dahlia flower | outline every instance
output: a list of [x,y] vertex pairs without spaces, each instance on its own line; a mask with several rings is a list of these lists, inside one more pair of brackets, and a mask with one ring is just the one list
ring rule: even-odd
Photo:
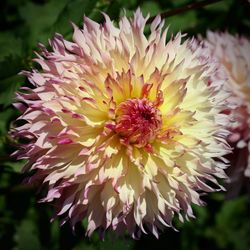
[[231,97],[227,99],[227,107],[230,107],[223,111],[231,115],[231,122],[227,124],[227,127],[231,132],[227,139],[230,144],[235,148],[233,154],[229,158],[231,162],[231,166],[228,170],[228,176],[229,174],[231,184],[230,189],[235,189],[234,193],[238,191],[243,183],[244,176],[246,177],[250,177],[250,158],[249,154],[250,146],[250,86],[250,40],[243,37],[230,35],[229,33],[218,33],[209,31],[207,34],[207,38],[204,44],[212,58],[219,63],[220,73],[214,75],[213,80],[217,81],[224,78],[225,79],[224,83],[227,90],[231,93]]
[[[118,27],[114,25],[108,16],[104,14],[105,20],[104,24],[98,24],[85,16],[83,30],[74,25],[73,42],[66,41],[59,33],[50,41],[51,51],[40,45],[41,51],[35,60],[42,69],[22,72],[33,85],[32,89],[25,87],[17,96],[18,101],[16,105],[23,113],[18,119],[24,121],[23,125],[15,128],[13,133],[16,138],[24,138],[27,143],[22,143],[15,154],[20,159],[28,159],[24,171],[33,170],[28,182],[43,185],[47,188],[47,195],[41,201],[55,203],[55,215],[64,218],[62,223],[69,220],[73,227],[79,221],[86,217],[88,224],[86,232],[89,237],[96,228],[102,235],[108,228],[120,233],[126,231],[134,237],[139,237],[141,233],[153,233],[156,237],[165,226],[172,226],[171,222],[174,214],[178,214],[181,221],[193,217],[191,204],[203,205],[199,193],[222,189],[215,177],[223,178],[225,165],[223,156],[231,150],[225,140],[228,132],[222,127],[227,121],[227,115],[223,114],[225,94],[207,86],[208,77],[215,70],[211,65],[203,64],[198,58],[200,50],[191,53],[189,40],[181,42],[183,35],[178,34],[166,43],[166,30],[162,31],[163,23],[158,15],[150,26],[151,34],[147,37],[143,34],[148,16],[144,18],[138,8],[132,19],[121,17]],[[216,184],[211,188],[206,181]]]

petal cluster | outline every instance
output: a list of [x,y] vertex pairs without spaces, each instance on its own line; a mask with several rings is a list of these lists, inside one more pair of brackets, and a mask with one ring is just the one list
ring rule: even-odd
[[241,37],[237,35],[234,36],[228,33],[221,33],[209,31],[204,44],[212,58],[217,61],[221,73],[214,76],[215,80],[218,80],[224,78],[224,82],[225,86],[231,94],[231,96],[227,101],[229,109],[223,110],[231,116],[231,121],[227,126],[231,133],[227,140],[235,149],[234,154],[231,158],[231,167],[228,173],[231,178],[231,181],[237,185],[236,189],[239,189],[239,179],[241,182],[244,175],[248,177],[250,176],[250,160],[249,156],[250,144],[249,140],[250,138],[250,40],[244,37]]
[[117,28],[106,14],[104,24],[99,24],[85,17],[82,30],[74,25],[73,43],[68,41],[58,34],[50,41],[51,51],[40,45],[41,51],[35,60],[42,69],[22,72],[28,77],[34,88],[24,88],[17,95],[18,101],[16,105],[23,113],[18,119],[23,121],[21,126],[15,128],[13,135],[23,141],[15,155],[20,159],[28,159],[24,171],[34,170],[28,182],[43,185],[49,190],[43,201],[55,203],[55,216],[63,215],[63,222],[69,220],[73,226],[85,217],[88,223],[86,234],[91,235],[97,228],[101,233],[110,228],[118,232],[126,231],[134,237],[138,237],[142,233],[153,233],[156,237],[165,226],[172,226],[173,214],[178,214],[181,221],[193,216],[191,204],[203,205],[199,193],[215,191],[221,188],[215,177],[223,178],[225,165],[223,156],[229,152],[230,148],[225,139],[228,133],[223,127],[227,121],[227,114],[223,114],[225,94],[214,87],[208,85],[209,76],[214,72],[214,67],[199,60],[201,48],[192,53],[190,48],[192,41],[187,40],[182,42],[183,35],[179,34],[166,41],[167,30],[162,31],[164,24],[158,15],[150,26],[150,34],[146,38],[144,30],[147,20],[138,9],[132,18],[122,17]]

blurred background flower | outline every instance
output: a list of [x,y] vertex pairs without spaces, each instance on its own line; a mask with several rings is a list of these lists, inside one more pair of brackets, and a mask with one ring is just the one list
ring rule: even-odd
[[250,140],[250,41],[242,35],[232,35],[227,32],[216,32],[208,31],[207,36],[203,45],[208,49],[213,60],[217,61],[220,73],[215,75],[211,81],[222,80],[228,92],[231,93],[231,97],[227,99],[227,109],[223,112],[229,114],[231,121],[227,126],[231,133],[227,139],[234,149],[234,152],[228,156],[231,163],[227,171],[229,176],[227,188],[227,197],[234,197],[239,194],[242,187],[247,188],[250,192],[250,157],[249,153],[250,145],[249,138]]
[[[179,233],[167,228],[158,240],[148,235],[137,241],[130,240],[126,235],[117,239],[115,235],[109,234],[105,237],[105,242],[101,242],[95,232],[89,240],[83,240],[83,236],[86,229],[86,220],[76,226],[74,235],[68,223],[66,223],[60,228],[56,219],[53,223],[49,222],[53,208],[48,205],[35,203],[42,195],[36,196],[36,190],[19,183],[27,176],[19,171],[26,162],[17,162],[8,157],[14,150],[13,146],[14,142],[8,137],[7,132],[12,125],[12,121],[20,114],[10,105],[13,101],[15,91],[22,85],[29,86],[22,75],[17,75],[21,70],[33,67],[33,51],[39,42],[47,45],[49,37],[53,36],[55,32],[61,33],[66,39],[70,39],[72,32],[69,20],[81,26],[83,14],[98,22],[104,22],[100,11],[107,13],[112,20],[118,21],[125,7],[128,17],[140,6],[144,15],[149,12],[153,15],[198,2],[184,0],[168,1],[116,0],[83,0],[11,0],[1,2],[0,24],[1,28],[0,43],[0,76],[1,80],[0,89],[0,146],[1,150],[0,157],[1,161],[0,176],[0,241],[2,249],[124,249],[165,249],[167,245],[169,249],[249,249],[250,244],[249,237],[250,230],[249,207],[249,198],[244,196],[245,191],[241,190],[238,197],[232,200],[226,200],[223,193],[212,194],[202,199],[209,204],[205,207],[200,208],[194,205],[193,209],[197,219],[183,224],[175,223]],[[207,29],[227,31],[233,34],[237,33],[249,37],[249,4],[244,0],[228,0],[208,5],[204,7],[187,11],[177,15],[166,18],[166,25],[170,25],[169,39],[171,33],[176,34],[180,29],[183,33],[187,32],[191,36],[199,33],[205,36]],[[149,31],[148,25],[145,33]]]

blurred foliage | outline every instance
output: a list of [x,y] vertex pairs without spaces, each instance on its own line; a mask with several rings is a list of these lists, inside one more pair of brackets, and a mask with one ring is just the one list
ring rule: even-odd
[[[135,241],[126,236],[117,236],[109,232],[106,236],[105,241],[101,241],[96,233],[89,239],[84,238],[85,223],[78,225],[73,233],[68,223],[60,227],[58,220],[50,224],[53,209],[50,205],[37,203],[39,198],[32,188],[21,184],[25,176],[20,172],[24,162],[16,162],[8,156],[14,151],[14,144],[8,135],[8,131],[18,113],[11,105],[14,99],[14,93],[21,85],[28,85],[28,81],[18,74],[22,69],[29,69],[33,66],[32,59],[38,43],[48,44],[48,40],[55,32],[59,32],[69,40],[72,34],[71,21],[81,26],[83,14],[97,21],[104,21],[101,12],[105,12],[116,21],[125,12],[129,17],[139,5],[144,14],[150,13],[153,15],[185,5],[193,1],[181,0],[160,0],[154,1],[130,0],[9,0],[0,2],[0,105],[0,226],[0,249],[29,250],[51,249],[98,250],[167,249],[174,249],[191,250],[208,249],[246,250],[250,249],[250,231],[249,198],[242,195],[233,200],[225,200],[224,194],[213,194],[205,198],[208,205],[204,207],[194,207],[197,219],[183,224],[175,223],[179,233],[167,228],[158,241],[151,236],[143,236],[141,240]],[[190,36],[200,33],[204,35],[207,29],[218,30],[228,30],[229,32],[249,35],[250,29],[250,22],[249,17],[250,9],[247,1],[235,0],[224,0],[201,9],[193,10],[167,18],[166,25],[170,25],[170,33],[185,32]]]

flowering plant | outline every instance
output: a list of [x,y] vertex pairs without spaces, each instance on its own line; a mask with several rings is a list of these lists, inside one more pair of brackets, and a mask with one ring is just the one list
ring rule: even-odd
[[[102,233],[109,227],[118,232],[128,231],[134,238],[151,231],[158,238],[158,232],[165,226],[172,226],[172,219],[175,213],[179,215],[179,219],[194,217],[191,204],[203,205],[199,192],[209,192],[222,189],[215,177],[224,178],[225,160],[223,156],[231,151],[225,139],[229,133],[224,128],[229,116],[224,114],[226,93],[214,82],[212,86],[208,85],[209,76],[216,71],[214,65],[199,60],[203,49],[198,47],[194,53],[191,49],[194,40],[181,41],[184,36],[179,33],[165,43],[167,30],[162,31],[163,25],[160,16],[156,17],[150,26],[150,35],[146,38],[144,31],[147,20],[138,8],[133,18],[122,17],[117,28],[105,13],[105,23],[98,24],[85,16],[83,30],[74,25],[73,42],[66,41],[59,33],[50,41],[52,52],[40,45],[41,51],[34,60],[41,65],[42,70],[23,71],[34,88],[23,87],[18,94],[16,107],[23,113],[18,119],[26,121],[23,125],[16,127],[13,133],[15,138],[24,139],[27,143],[23,143],[15,154],[18,159],[28,159],[24,171],[35,170],[28,181],[32,183],[38,183],[47,187],[47,196],[41,201],[52,202],[56,205],[55,216],[65,215],[62,223],[69,220],[74,228],[74,224],[86,217],[88,221],[87,236],[97,229]],[[210,187],[206,181],[214,183],[218,188]]]

